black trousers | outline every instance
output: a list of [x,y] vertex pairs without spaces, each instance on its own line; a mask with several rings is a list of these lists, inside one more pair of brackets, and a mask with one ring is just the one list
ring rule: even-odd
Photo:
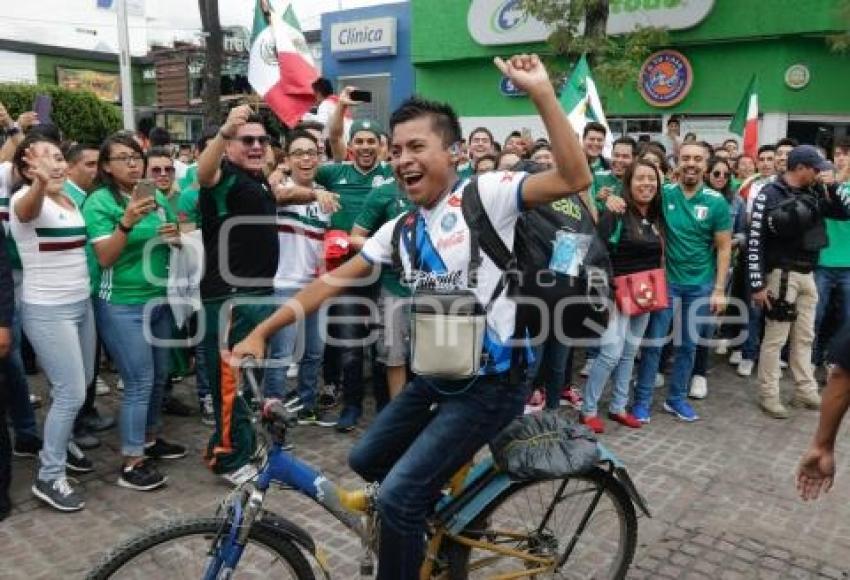
[[9,495],[9,490],[11,483],[11,461],[12,451],[7,422],[8,406],[8,383],[6,378],[7,374],[8,357],[4,357],[0,362],[0,520],[4,519],[11,507]]

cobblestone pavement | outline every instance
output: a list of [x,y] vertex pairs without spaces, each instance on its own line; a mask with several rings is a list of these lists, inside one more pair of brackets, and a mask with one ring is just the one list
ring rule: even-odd
[[[695,404],[703,419],[695,424],[683,424],[664,414],[657,405],[652,423],[637,431],[611,424],[602,439],[625,461],[652,509],[653,519],[640,518],[638,547],[630,578],[700,578],[704,579],[761,578],[845,578],[850,568],[850,443],[838,447],[838,481],[832,493],[819,503],[805,504],[796,499],[793,480],[794,467],[815,426],[817,413],[798,410],[786,422],[766,418],[755,407],[755,380],[742,380],[719,358],[709,376],[709,398]],[[190,457],[160,466],[170,479],[165,489],[145,494],[115,486],[118,466],[116,432],[107,433],[102,447],[89,453],[97,470],[80,478],[88,506],[80,513],[62,514],[38,504],[29,493],[33,460],[14,459],[13,515],[0,525],[0,579],[28,579],[80,578],[106,549],[150,526],[182,514],[211,514],[229,489],[208,472],[199,459],[208,429],[196,418],[166,418],[166,436],[190,446]],[[266,506],[306,527],[326,549],[336,578],[357,578],[358,541],[316,506],[290,492],[271,493]],[[323,468],[330,478],[351,486],[359,483],[346,466],[346,452],[361,431],[343,435],[318,427],[299,427],[291,436],[300,457]],[[119,399],[116,393],[97,399],[102,410],[113,411]],[[188,380],[175,389],[182,399],[192,401],[192,383]],[[44,382],[37,376],[32,381],[36,391],[44,394]]]

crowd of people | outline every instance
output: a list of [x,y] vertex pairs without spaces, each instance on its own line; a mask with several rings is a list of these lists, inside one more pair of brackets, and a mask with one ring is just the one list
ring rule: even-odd
[[[691,401],[709,397],[710,352],[726,356],[743,378],[758,370],[758,404],[772,418],[790,416],[778,389],[782,368],[789,365],[795,381],[791,404],[811,409],[821,406],[816,371],[824,365],[830,335],[850,316],[850,140],[838,139],[829,153],[787,138],[759,147],[757,159],[741,153],[736,139],[710,144],[691,134],[680,137],[680,120],[671,118],[662,137],[619,135],[606,157],[607,127],[591,121],[575,136],[553,97],[548,77],[535,57],[517,57],[497,65],[533,98],[548,134],[514,131],[500,144],[486,126],[463,135],[450,107],[413,98],[392,115],[389,133],[372,120],[356,120],[350,86],[335,96],[324,78],[316,86],[318,112],[280,138],[270,136],[260,116],[248,105],[234,107],[221,127],[210,128],[192,148],[173,145],[165,129],[111,134],[101,143],[78,143],[25,111],[14,120],[0,105],[0,126],[7,136],[0,152],[0,352],[5,360],[0,412],[0,518],[9,510],[10,455],[38,457],[31,492],[56,510],[75,511],[85,507],[83,490],[65,475],[100,470],[85,455],[117,421],[96,409],[96,394],[110,391],[97,372],[108,363],[119,372],[121,465],[115,466],[117,484],[140,492],[160,488],[167,480],[163,461],[184,458],[187,448],[170,439],[162,414],[196,415],[212,429],[204,458],[214,472],[237,484],[254,476],[255,441],[248,408],[238,393],[238,375],[223,350],[268,359],[262,386],[268,398],[299,397],[298,423],[350,432],[361,422],[369,383],[379,418],[352,452],[351,466],[367,479],[382,479],[387,541],[415,553],[416,534],[435,472],[448,477],[459,462],[520,411],[577,407],[582,424],[600,434],[608,427],[599,409],[606,385],[612,384],[605,418],[635,430],[651,422],[654,392],[667,382],[663,410],[688,423],[700,418]],[[514,309],[492,260],[484,255],[474,293],[487,309],[484,375],[458,402],[411,372],[410,278],[465,286],[471,260],[459,199],[474,178],[486,212],[503,241],[510,246],[518,213],[572,196],[581,198],[610,257],[612,281],[620,285],[608,325],[596,346],[579,348],[547,338],[518,385],[509,380]],[[429,461],[400,460],[400,474],[377,455],[413,440],[431,419],[430,405],[439,398],[446,430],[465,429],[467,446],[434,468],[439,446],[421,452]],[[29,342],[49,385],[50,399],[39,431],[21,352]],[[619,301],[621,285],[638,278],[666,299],[656,307]],[[196,404],[188,405],[173,393],[173,379],[192,372],[196,374]],[[174,280],[178,254],[201,265],[198,284]],[[189,313],[177,308],[175,295],[191,297]],[[572,371],[578,355],[584,368]]]

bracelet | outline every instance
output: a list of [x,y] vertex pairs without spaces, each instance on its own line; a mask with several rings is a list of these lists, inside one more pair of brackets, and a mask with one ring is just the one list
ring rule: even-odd
[[133,227],[134,226],[127,226],[120,220],[119,219],[118,226],[119,231],[120,231],[126,235],[130,233]]

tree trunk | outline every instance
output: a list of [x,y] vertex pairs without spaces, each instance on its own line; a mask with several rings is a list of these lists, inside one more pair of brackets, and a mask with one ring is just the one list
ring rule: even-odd
[[221,71],[223,59],[223,34],[220,22],[218,6],[218,0],[198,0],[202,26],[204,34],[205,58],[202,92],[204,127],[218,126],[222,122],[221,101]]
[[[606,32],[609,13],[609,0],[588,0],[586,5],[585,26],[585,37],[594,41],[593,45],[599,46],[603,46],[607,36]],[[591,52],[588,56],[589,65],[594,68],[597,63],[597,54]]]

